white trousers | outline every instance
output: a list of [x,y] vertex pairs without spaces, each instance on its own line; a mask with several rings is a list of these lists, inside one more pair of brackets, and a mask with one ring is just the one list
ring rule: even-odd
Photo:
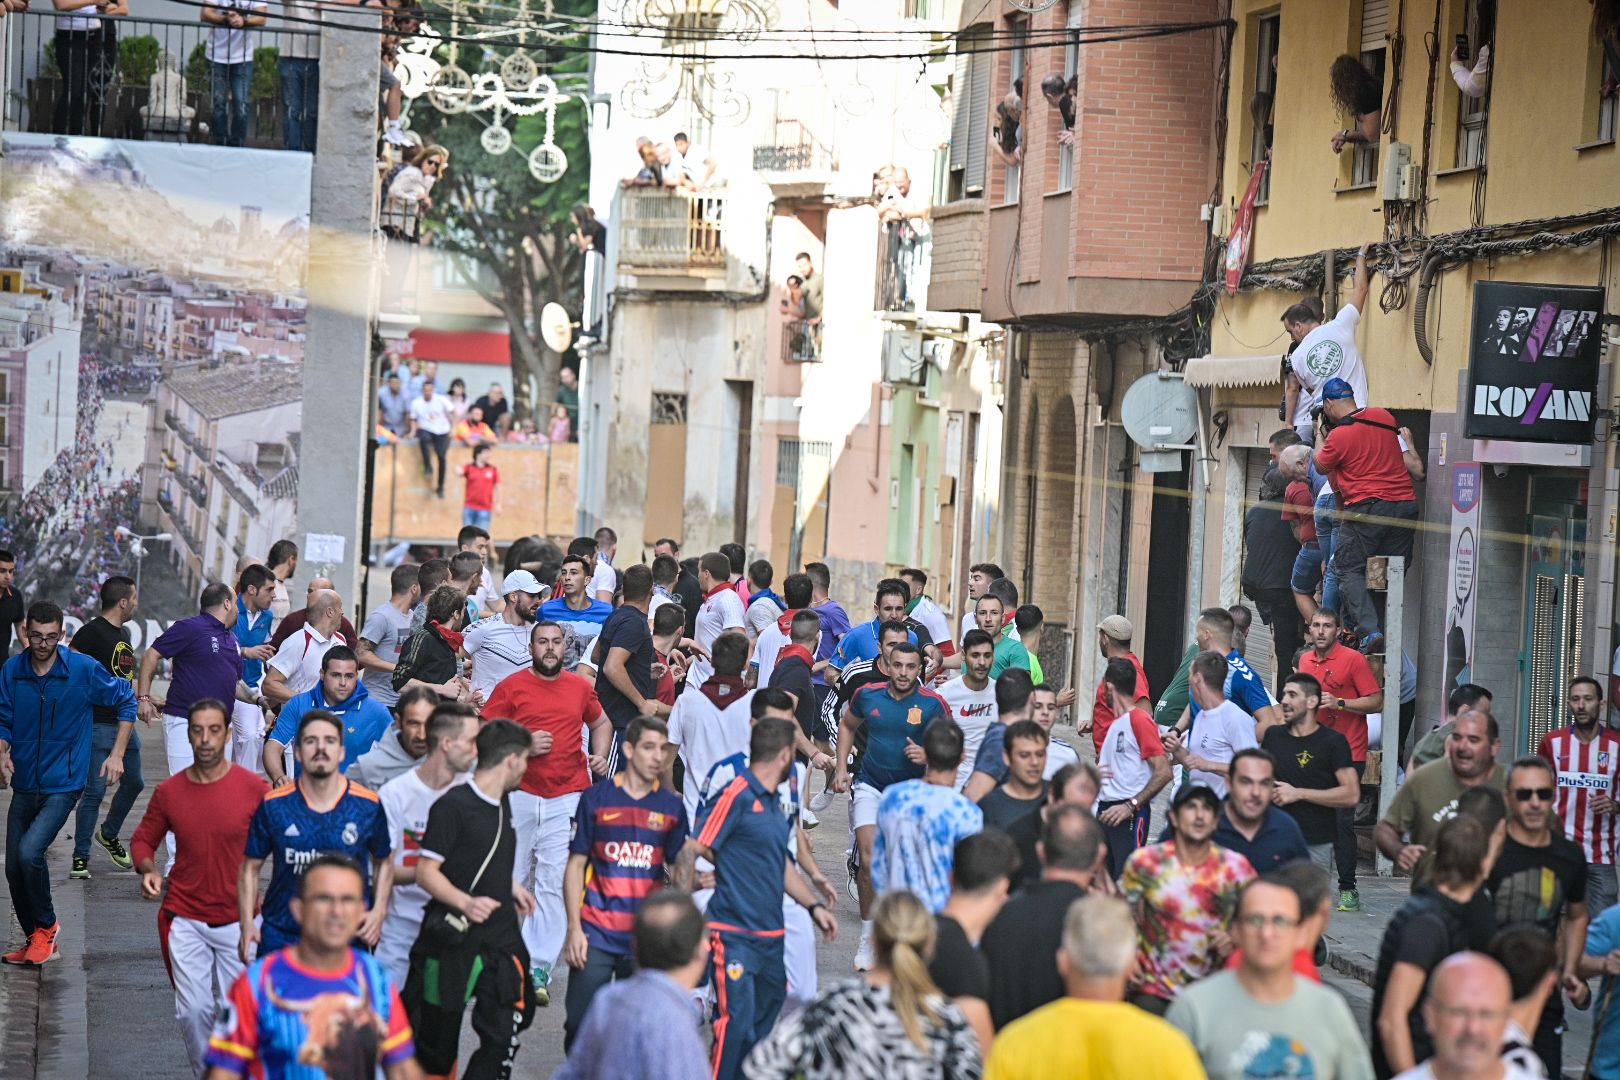
[[566,938],[567,922],[562,889],[574,819],[580,797],[578,792],[550,798],[542,798],[523,791],[515,791],[511,795],[517,840],[515,875],[536,897],[536,912],[523,921],[522,932],[532,965],[550,968],[555,965]]
[[262,754],[265,731],[265,719],[263,711],[260,707],[247,702],[234,701],[231,719],[230,761],[260,775],[264,774]]
[[[162,713],[161,718],[164,737],[164,744],[169,772],[172,776],[185,770],[194,763],[194,754],[188,739],[188,718]],[[172,870],[175,857],[175,843],[173,834],[169,832],[165,837],[168,857],[164,870],[165,877]]]
[[392,907],[383,927],[383,933],[374,954],[388,973],[396,988],[402,992],[408,975],[410,953],[420,930],[420,913],[414,922],[403,919],[395,919]]
[[816,963],[816,928],[808,910],[790,896],[784,895],[784,962],[787,979],[787,994],[782,1012],[784,1016],[793,1014],[809,1005],[818,993],[818,977]]
[[244,969],[238,955],[240,928],[236,922],[215,928],[196,920],[175,916],[169,923],[165,945],[175,996],[175,1014],[181,1028],[192,1076],[201,1077],[209,1037],[221,1005],[233,982]]

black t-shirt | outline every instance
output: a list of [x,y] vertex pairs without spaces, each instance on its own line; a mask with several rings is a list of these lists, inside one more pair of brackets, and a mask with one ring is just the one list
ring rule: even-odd
[[1003,830],[1015,842],[1020,858],[1020,866],[1010,884],[1010,891],[1014,892],[1030,886],[1040,879],[1041,871],[1037,846],[1044,823],[1042,815],[1037,812],[1026,814],[1014,821]]
[[[1346,738],[1337,731],[1323,727],[1304,737],[1295,736],[1282,724],[1267,730],[1261,746],[1276,759],[1275,779],[1303,789],[1326,790],[1337,786],[1336,771],[1352,766],[1351,750]],[[1281,807],[1297,821],[1308,845],[1334,842],[1337,836],[1336,808],[1301,800]]]
[[769,687],[782,689],[794,695],[796,704],[795,715],[802,731],[807,737],[814,739],[823,736],[818,720],[820,712],[813,687],[809,665],[798,655],[784,660],[779,659],[773,669],[768,683]]
[[[597,639],[595,655],[605,663],[610,650],[617,647],[627,650],[626,670],[638,693],[649,700],[655,696],[656,683],[650,670],[655,660],[655,650],[646,614],[638,608],[623,604],[606,619]],[[614,729],[624,730],[639,712],[634,705],[604,674],[596,680],[596,694]]]
[[[1375,973],[1371,1016],[1380,1016],[1384,994],[1396,962],[1410,963],[1429,975],[1447,957],[1470,947],[1467,908],[1430,887],[1420,887],[1389,919],[1381,942]],[[1422,1015],[1422,1006],[1427,994],[1426,980],[1424,987],[1408,1018],[1415,1060],[1423,1062],[1433,1055],[1433,1046]],[[1371,1047],[1375,1073],[1383,1080],[1393,1075],[1379,1038],[1373,1038]]]
[[[96,660],[104,669],[117,678],[132,682],[136,669],[135,656],[132,649],[130,631],[125,627],[115,626],[103,617],[98,616],[82,626],[74,635],[71,642],[72,648]],[[118,723],[118,710],[114,707],[93,705],[93,718],[96,723],[113,724]]]
[[1041,793],[1032,799],[1020,799],[1007,794],[1003,788],[998,786],[980,800],[979,806],[983,814],[985,827],[1005,831],[1022,818],[1035,813],[1046,799],[1044,782]]
[[[442,871],[449,882],[468,894],[500,900],[502,906],[482,924],[473,924],[467,935],[468,946],[489,946],[516,951],[523,945],[512,892],[516,847],[516,838],[509,798],[504,795],[499,806],[490,803],[470,780],[452,787],[432,805],[421,844],[423,852],[443,858]],[[444,907],[435,900],[429,900],[423,919],[434,918]],[[492,844],[495,848],[493,857],[489,856]]]
[[1057,999],[1066,992],[1056,965],[1056,953],[1061,941],[1063,924],[1070,905],[1086,892],[1073,882],[1044,880],[1009,900],[988,928],[980,945],[990,965],[990,1012],[997,1031],[1013,1021]]
[[21,595],[14,587],[0,597],[0,626],[3,630],[6,647],[0,651],[0,655],[9,655],[14,635],[14,627],[24,618],[26,607]]
[[503,396],[500,402],[492,402],[487,394],[478,398],[474,405],[481,410],[486,423],[493,427],[498,429],[500,419],[509,412],[509,401]]
[[1553,832],[1549,846],[1529,847],[1507,836],[1486,885],[1493,900],[1498,929],[1529,923],[1555,939],[1565,904],[1586,902],[1587,865],[1581,848],[1563,835]]
[[1293,536],[1289,525],[1282,517],[1281,510],[1271,505],[1256,505],[1246,513],[1244,535],[1246,549],[1243,557],[1242,585],[1249,589],[1285,590],[1290,588],[1292,568],[1300,546]]
[[990,967],[986,956],[970,942],[964,930],[955,919],[940,914],[936,919],[936,941],[929,967],[930,974],[942,994],[949,998],[976,998],[988,1002],[990,998]]

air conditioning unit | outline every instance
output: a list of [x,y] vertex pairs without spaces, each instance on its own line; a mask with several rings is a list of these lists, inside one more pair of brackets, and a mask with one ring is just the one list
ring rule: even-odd
[[885,331],[883,350],[882,375],[883,382],[891,384],[920,385],[926,381],[926,361],[922,334],[916,330],[895,327]]

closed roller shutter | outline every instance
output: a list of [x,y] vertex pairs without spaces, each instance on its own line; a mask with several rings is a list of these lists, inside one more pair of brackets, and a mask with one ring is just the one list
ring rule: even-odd
[[1386,39],[1389,29],[1389,0],[1364,0],[1362,12],[1361,37],[1361,52],[1365,53],[1386,48]]

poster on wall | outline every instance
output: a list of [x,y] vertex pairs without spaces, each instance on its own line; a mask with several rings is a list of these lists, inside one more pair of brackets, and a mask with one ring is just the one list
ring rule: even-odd
[[1441,699],[1445,701],[1457,686],[1474,681],[1471,671],[1477,601],[1477,560],[1482,471],[1478,463],[1460,463],[1451,467],[1451,519],[1448,566],[1448,596],[1450,605],[1445,642],[1445,679]]
[[0,166],[0,548],[18,555],[17,588],[27,599],[50,599],[66,609],[70,630],[97,613],[98,585],[113,573],[140,578],[139,610],[131,627],[137,649],[175,619],[195,614],[198,592],[210,581],[234,582],[240,562],[263,559],[274,539],[294,535],[305,327],[311,157],[302,153],[6,132]]
[[1466,410],[1466,434],[1471,438],[1571,444],[1590,443],[1593,434],[1604,290],[1593,287],[1483,281],[1475,283],[1469,363],[1470,379]]

